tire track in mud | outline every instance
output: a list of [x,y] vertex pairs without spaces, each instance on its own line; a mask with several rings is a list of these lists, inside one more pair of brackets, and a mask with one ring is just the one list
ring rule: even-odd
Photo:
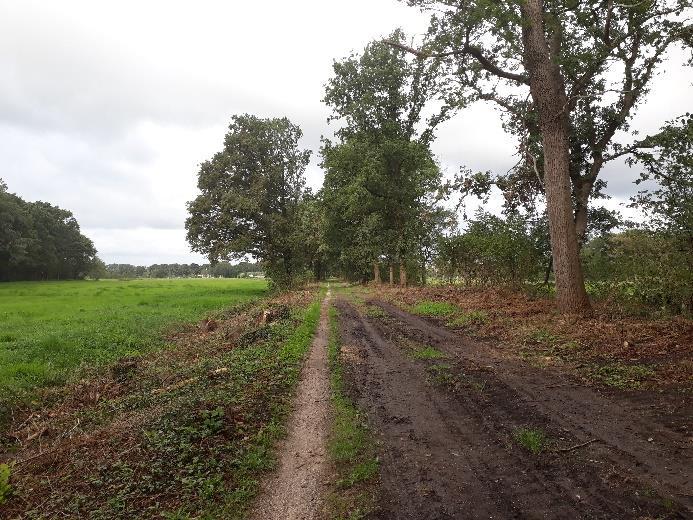
[[265,481],[251,517],[256,520],[309,520],[322,518],[322,499],[324,483],[327,477],[328,467],[326,448],[329,429],[329,371],[327,359],[327,347],[329,330],[328,313],[330,294],[329,290],[321,305],[320,322],[301,376],[294,405],[294,411],[289,421],[286,438],[280,447],[280,458],[277,471]]
[[[496,375],[505,368],[501,360],[469,351],[465,358],[456,355],[461,346],[461,337],[381,302],[376,302],[392,317],[370,321],[348,302],[338,300],[344,346],[351,352],[348,376],[352,392],[380,438],[382,455],[381,475],[383,500],[379,518],[424,519],[464,518],[636,518],[663,511],[663,507],[635,496],[631,487],[599,476],[601,469],[597,464],[569,454],[546,454],[536,458],[511,442],[513,428],[526,425],[540,426],[552,434],[573,438],[576,432],[556,424],[543,407],[542,396],[523,393]],[[426,363],[410,359],[398,345],[404,339],[433,345],[456,359],[465,376],[485,380],[484,390],[454,393],[436,388],[426,381]]]
[[[553,424],[557,429],[574,438],[576,444],[594,439],[598,440],[588,450],[592,459],[617,469],[621,479],[645,482],[656,491],[673,497],[690,511],[693,507],[693,453],[690,432],[686,425],[673,428],[664,422],[662,414],[653,414],[652,410],[665,407],[670,396],[660,397],[655,394],[634,399],[629,395],[603,395],[598,389],[582,385],[557,372],[538,368],[496,355],[488,347],[465,339],[457,334],[404,311],[390,304],[378,300],[377,304],[399,323],[400,328],[421,340],[430,342],[468,366],[482,364],[488,368],[486,376],[494,381],[493,387],[505,387],[507,395],[513,398],[511,410],[532,407],[545,424]],[[688,411],[688,421],[693,415],[693,407],[685,395],[676,397],[676,406]],[[685,410],[681,415],[687,423]],[[502,404],[509,401],[495,399]]]

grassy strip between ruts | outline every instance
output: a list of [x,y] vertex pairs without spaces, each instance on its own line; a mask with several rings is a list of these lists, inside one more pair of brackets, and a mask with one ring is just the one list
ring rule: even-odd
[[331,305],[329,312],[330,333],[328,345],[333,421],[329,439],[328,449],[336,470],[336,478],[327,501],[329,518],[354,520],[364,518],[375,509],[377,502],[377,487],[372,484],[378,477],[379,465],[374,442],[365,423],[365,419],[346,394],[340,355],[341,344],[337,309]]
[[[182,337],[172,348],[114,366],[108,381],[83,382],[65,393],[67,397],[52,410],[33,410],[18,418],[13,434],[23,442],[0,445],[0,462],[9,464],[11,490],[0,510],[2,518],[56,518],[60,517],[200,519],[205,518],[243,518],[251,500],[258,491],[261,474],[275,465],[273,445],[282,434],[302,362],[319,321],[320,307],[314,293],[304,293],[300,296],[264,304],[231,318],[212,333]],[[93,387],[104,393],[101,398],[75,400],[75,393],[92,393]],[[273,317],[268,324],[259,319],[268,307]]]

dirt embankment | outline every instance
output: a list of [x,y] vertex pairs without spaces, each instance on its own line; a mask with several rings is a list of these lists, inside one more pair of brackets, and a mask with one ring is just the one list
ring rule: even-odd
[[[349,384],[355,400],[367,413],[380,442],[382,499],[378,518],[419,519],[472,518],[693,518],[692,455],[688,422],[693,410],[687,397],[650,393],[601,392],[555,370],[535,367],[504,355],[502,346],[468,340],[430,320],[418,318],[382,301],[370,302],[383,310],[366,314],[344,299],[338,301]],[[524,440],[526,436],[539,436],[536,444]]]

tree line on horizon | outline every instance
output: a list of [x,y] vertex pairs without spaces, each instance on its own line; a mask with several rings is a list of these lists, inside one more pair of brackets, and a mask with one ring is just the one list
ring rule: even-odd
[[45,202],[28,202],[16,195],[8,192],[7,186],[0,178],[0,281],[24,281],[114,278],[119,279],[144,278],[173,278],[196,277],[237,278],[262,273],[262,266],[256,262],[242,261],[232,264],[226,261],[220,261],[213,264],[182,263],[156,264],[145,266],[120,263],[105,264],[97,255],[93,242],[81,232],[79,224],[71,212]]
[[[235,264],[226,261],[222,261],[214,264],[199,264],[195,263],[185,264],[181,263],[161,264],[154,264],[147,266],[118,263],[104,264],[98,274],[100,278],[126,279],[145,278],[180,278],[201,277],[224,278],[242,278],[262,272],[262,267],[259,263],[243,261]],[[95,272],[90,276],[96,276]]]
[[73,279],[85,277],[95,264],[97,252],[92,241],[81,233],[79,224],[71,212],[45,202],[28,202],[16,195],[8,192],[7,186],[0,178],[0,281],[26,280]]
[[[553,288],[561,312],[588,312],[587,287],[610,286],[657,305],[690,312],[693,301],[693,241],[692,120],[689,113],[664,123],[658,133],[641,137],[628,126],[673,47],[691,51],[690,1],[641,2],[631,5],[604,1],[572,3],[525,0],[500,5],[486,0],[458,3],[410,0],[432,16],[428,32],[415,46],[401,30],[367,45],[363,51],[336,61],[323,98],[338,126],[333,139],[323,139],[320,155],[326,179],[319,193],[306,189],[304,173],[311,151],[299,149],[300,128],[285,118],[260,118],[249,114],[233,116],[222,150],[201,165],[198,177],[199,196],[188,204],[187,235],[192,248],[215,260],[239,258],[249,254],[262,261],[272,282],[280,289],[329,272],[353,280],[398,283],[425,283],[431,267],[445,279],[471,283],[540,283]],[[518,162],[507,173],[476,172],[463,167],[453,180],[445,180],[431,148],[437,126],[472,103],[491,102],[501,111],[505,131],[515,139]],[[641,189],[630,202],[648,216],[646,222],[634,227],[596,202],[608,197],[602,173],[606,163],[623,157],[638,171],[634,179]],[[500,217],[481,211],[458,227],[457,214],[444,203],[452,197],[488,199],[493,189],[502,192],[504,203]]]

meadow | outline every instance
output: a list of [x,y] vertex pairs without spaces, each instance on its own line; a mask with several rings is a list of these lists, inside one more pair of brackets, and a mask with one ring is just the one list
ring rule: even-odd
[[265,280],[241,279],[186,279],[154,280],[137,280],[66,281],[44,282],[17,282],[0,284],[0,397],[16,396],[41,386],[63,383],[81,367],[108,363],[124,356],[138,355],[164,345],[166,334],[173,332],[183,324],[195,321],[215,312],[260,298],[267,292]]

